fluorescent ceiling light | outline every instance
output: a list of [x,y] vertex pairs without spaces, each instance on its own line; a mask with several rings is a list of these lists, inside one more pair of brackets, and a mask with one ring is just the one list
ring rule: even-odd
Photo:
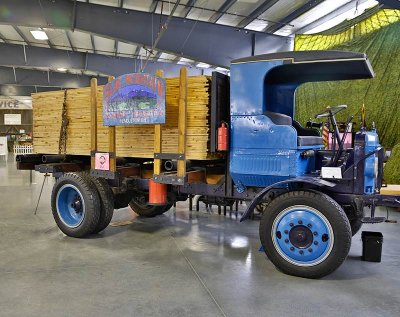
[[346,20],[350,20],[355,18],[362,14],[366,10],[378,4],[378,1],[372,0],[370,0],[358,5],[357,10],[357,11],[353,8],[318,26],[304,33],[306,34],[310,34],[322,32],[331,28],[341,23]]
[[176,56],[171,54],[165,53],[164,52],[162,53],[161,54],[159,58],[159,60],[173,60],[177,57]]
[[[370,0],[360,0],[358,7],[357,14],[355,14],[356,6],[356,0],[333,0],[331,1],[324,1],[312,9],[290,22],[290,24],[294,26],[287,25],[273,33],[276,35],[285,36],[292,35],[299,32],[306,34],[321,32],[321,31],[326,30],[340,23],[346,19],[350,19],[363,13],[365,9],[375,5],[378,1]],[[307,26],[330,13],[336,15],[329,20],[311,30]],[[340,14],[335,14],[336,10],[345,5],[350,9],[345,12]],[[304,33],[303,29],[309,30]]]
[[37,40],[48,40],[48,37],[46,33],[44,32],[46,31],[40,30],[32,30],[30,31],[33,37]]
[[186,65],[187,65],[194,62],[193,60],[185,58],[182,57],[177,63],[177,64]]
[[205,63],[198,63],[196,66],[200,68],[210,68],[210,65]]
[[62,72],[66,72],[68,70],[65,68],[57,68],[58,71]]
[[248,25],[244,28],[247,29],[257,31],[262,31],[268,26],[268,22],[261,20],[254,20]]
[[217,71],[228,72],[229,70],[225,68],[220,67],[216,67],[216,69]]

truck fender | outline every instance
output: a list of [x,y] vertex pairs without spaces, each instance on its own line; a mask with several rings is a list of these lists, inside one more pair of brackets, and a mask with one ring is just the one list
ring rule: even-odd
[[303,177],[299,178],[289,179],[283,181],[277,182],[265,188],[260,192],[256,196],[247,207],[246,211],[245,211],[240,220],[240,222],[244,221],[244,220],[248,219],[253,212],[255,207],[259,204],[267,193],[278,186],[289,184],[309,184],[314,185],[318,187],[335,187],[336,185],[335,183],[324,180],[319,178],[309,177]]

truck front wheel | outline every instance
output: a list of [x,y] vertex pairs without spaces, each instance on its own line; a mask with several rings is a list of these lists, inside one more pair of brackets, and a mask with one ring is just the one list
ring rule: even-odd
[[341,265],[347,256],[350,248],[352,235],[348,219],[342,208],[331,198],[323,193],[312,191],[291,191],[279,196],[270,203],[263,214],[260,224],[260,239],[267,256],[279,270],[287,274],[307,278],[320,278],[331,273]]

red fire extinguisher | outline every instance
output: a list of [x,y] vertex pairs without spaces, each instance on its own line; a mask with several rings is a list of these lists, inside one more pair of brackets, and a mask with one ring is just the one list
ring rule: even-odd
[[228,127],[226,122],[221,122],[221,123],[218,129],[218,140],[217,147],[218,151],[227,151],[228,149]]

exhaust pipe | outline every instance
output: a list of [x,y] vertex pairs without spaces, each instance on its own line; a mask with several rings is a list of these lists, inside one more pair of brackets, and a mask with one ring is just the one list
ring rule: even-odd
[[[177,169],[177,160],[166,160],[164,164],[164,169],[167,171],[176,171]],[[186,169],[189,169],[191,167],[191,163],[188,159],[186,162]]]
[[42,162],[45,163],[57,163],[65,160],[66,159],[66,155],[43,155],[42,158]]
[[40,154],[35,155],[33,154],[29,154],[25,155],[17,155],[16,158],[16,162],[23,163],[27,163],[40,164],[42,161],[42,155]]
[[167,160],[166,162],[165,160],[164,167],[166,171],[170,171],[177,170],[177,161],[175,160]]

